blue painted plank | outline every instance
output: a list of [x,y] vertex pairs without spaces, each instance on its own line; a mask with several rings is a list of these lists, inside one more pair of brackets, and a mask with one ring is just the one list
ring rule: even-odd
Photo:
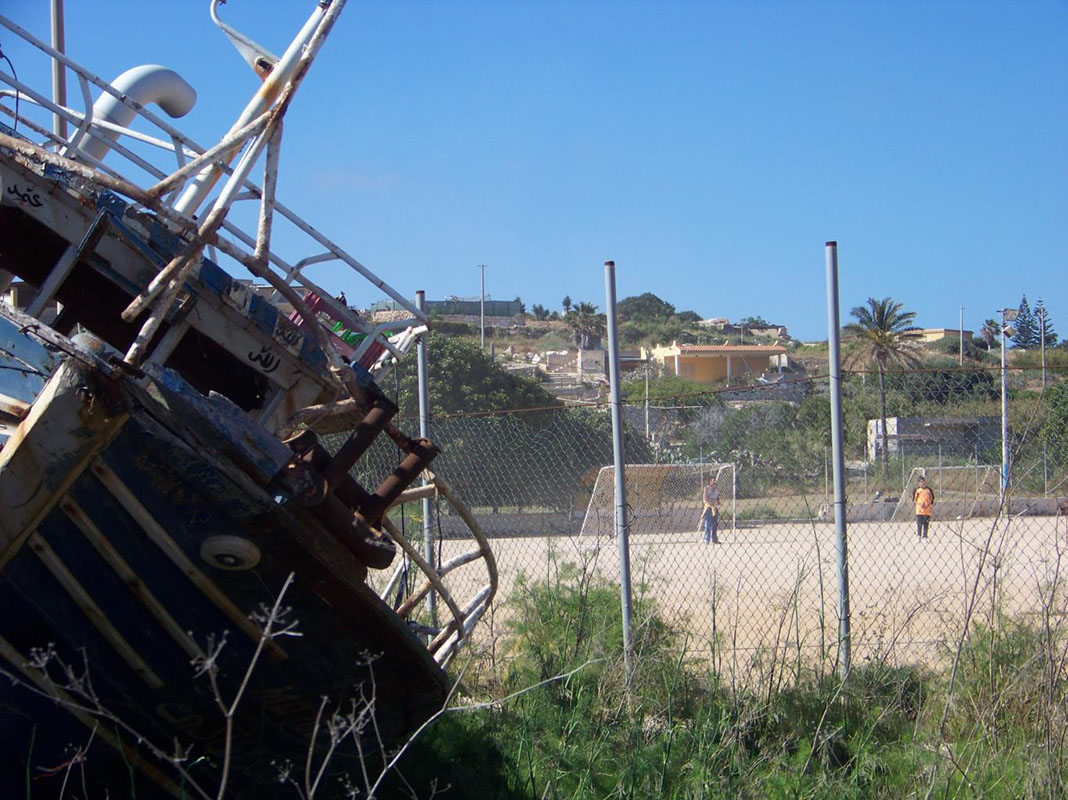
[[31,404],[57,366],[57,358],[40,341],[23,332],[19,326],[5,316],[0,308],[0,394]]

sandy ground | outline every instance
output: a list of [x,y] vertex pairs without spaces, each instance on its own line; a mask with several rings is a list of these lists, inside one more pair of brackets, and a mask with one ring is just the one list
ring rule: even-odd
[[[806,663],[834,660],[838,630],[837,555],[833,523],[781,523],[721,531],[719,545],[705,545],[696,531],[651,533],[630,537],[632,585],[654,601],[661,614],[690,633],[689,650],[697,659],[712,659],[719,668],[740,676],[771,663],[795,661],[800,653]],[[1021,517],[1009,520],[979,519],[934,522],[927,541],[917,541],[913,522],[853,523],[848,527],[852,660],[883,656],[895,661],[937,661],[960,635],[970,606],[972,619],[986,619],[995,603],[1008,614],[1040,614],[1052,584],[1068,567],[1065,522],[1051,517]],[[492,541],[500,575],[500,587],[491,624],[482,624],[477,636],[486,639],[500,632],[508,610],[503,608],[520,572],[534,579],[550,574],[557,564],[570,563],[596,570],[607,580],[619,581],[618,546],[614,538],[575,537],[498,538]],[[484,571],[471,565],[452,576],[452,585],[462,604],[484,581]],[[471,547],[447,540],[441,548],[445,560]]]

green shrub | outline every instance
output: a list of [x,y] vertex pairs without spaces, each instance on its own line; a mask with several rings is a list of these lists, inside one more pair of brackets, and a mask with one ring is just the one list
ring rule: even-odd
[[[996,359],[985,347],[981,347],[973,340],[966,340],[964,344],[964,358],[968,360],[989,363],[993,363]],[[959,356],[960,347],[958,339],[948,337],[935,341],[927,346],[933,352],[955,357]]]
[[742,520],[754,520],[777,519],[782,517],[778,510],[767,503],[761,502],[757,502],[742,508],[737,512],[737,519]]
[[1042,432],[1042,439],[1051,460],[1057,465],[1068,465],[1068,379],[1049,390],[1046,397],[1048,408],[1048,416]]
[[1051,642],[1043,629],[1024,620],[1000,617],[994,625],[975,623],[962,650],[957,673],[958,714],[954,718],[954,729],[959,734],[978,729],[986,731],[994,738],[1011,729],[1017,735],[1033,736],[1043,734],[1051,701],[1062,705],[1068,697],[1068,681],[1063,669],[1051,663],[1050,648],[1059,657],[1061,642],[1055,639]]
[[544,580],[520,579],[511,601],[503,671],[492,692],[519,692],[517,698],[490,711],[457,718],[440,728],[417,753],[417,774],[443,776],[466,797],[536,798],[847,798],[963,797],[967,798],[1065,797],[1064,709],[1066,704],[1062,638],[1024,620],[997,619],[994,627],[975,625],[961,651],[955,674],[874,660],[856,665],[843,683],[836,677],[815,678],[772,660],[759,668],[795,678],[782,685],[730,692],[713,675],[687,665],[687,645],[640,589],[634,608],[635,673],[629,696],[623,674],[619,587],[600,578],[592,568],[556,564],[551,557]]

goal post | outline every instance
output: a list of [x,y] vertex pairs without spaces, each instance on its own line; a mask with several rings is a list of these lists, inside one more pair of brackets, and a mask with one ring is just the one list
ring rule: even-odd
[[[720,498],[720,524],[723,529],[729,516],[731,530],[737,526],[737,479],[735,465],[731,463],[706,463],[692,464],[639,464],[624,466],[631,535],[678,533],[692,533],[697,530],[703,509],[702,490],[710,477],[715,477]],[[615,468],[607,465],[599,470],[589,499],[580,534],[583,538],[615,535]]]
[[1000,495],[1001,465],[973,464],[966,465],[943,466],[939,465],[913,467],[907,479],[892,518],[896,520],[909,519],[913,514],[913,495],[920,477],[924,477],[935,495],[935,516],[941,518],[966,518],[986,516],[996,512]]

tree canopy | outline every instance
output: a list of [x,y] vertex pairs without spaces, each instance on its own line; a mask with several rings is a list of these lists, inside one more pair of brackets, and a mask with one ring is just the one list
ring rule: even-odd
[[850,359],[854,363],[874,364],[877,370],[880,396],[880,415],[882,435],[881,461],[884,475],[887,469],[888,439],[886,419],[886,397],[885,372],[891,365],[914,366],[919,360],[912,344],[906,340],[904,333],[914,329],[915,312],[902,311],[902,305],[888,297],[881,300],[869,298],[866,306],[853,307],[851,314],[857,321],[846,326],[846,331],[853,335],[856,345]]
[[661,299],[653,293],[647,292],[641,295],[625,298],[617,304],[617,316],[620,322],[631,320],[665,320],[675,315],[676,311],[673,305]]
[[1001,333],[1001,329],[997,320],[990,318],[984,321],[980,333],[982,340],[986,342],[989,349],[997,345]]
[[1039,328],[1038,323],[1029,304],[1025,294],[1020,301],[1018,316],[1012,324],[1014,332],[1010,340],[1015,348],[1031,349],[1039,346]]
[[580,302],[566,318],[575,344],[582,349],[588,349],[594,344],[599,344],[606,331],[606,320],[605,315],[597,313],[597,306],[587,302]]
[[1046,348],[1056,346],[1058,337],[1047,309],[1044,304],[1044,302],[1041,298],[1037,301],[1034,312],[1039,329],[1039,344],[1041,345],[1043,337]]
[[[535,408],[558,405],[559,401],[538,383],[502,369],[475,343],[464,339],[431,332],[426,339],[428,355],[428,388],[432,413],[437,414]],[[417,373],[414,359],[409,359],[401,372],[399,397],[400,415],[408,417],[418,415]],[[381,389],[391,396],[396,385],[388,377]]]
[[888,298],[880,300],[869,298],[866,306],[853,307],[850,313],[857,321],[845,326],[845,330],[852,335],[859,346],[854,352],[853,361],[876,365],[880,372],[893,365],[914,365],[917,361],[914,349],[904,336],[906,332],[916,329],[912,324],[916,316],[915,312],[901,310],[903,305]]
[[1050,458],[1054,464],[1063,465],[1068,464],[1068,379],[1058,384],[1049,391],[1048,402],[1049,413],[1042,432],[1042,438]]

